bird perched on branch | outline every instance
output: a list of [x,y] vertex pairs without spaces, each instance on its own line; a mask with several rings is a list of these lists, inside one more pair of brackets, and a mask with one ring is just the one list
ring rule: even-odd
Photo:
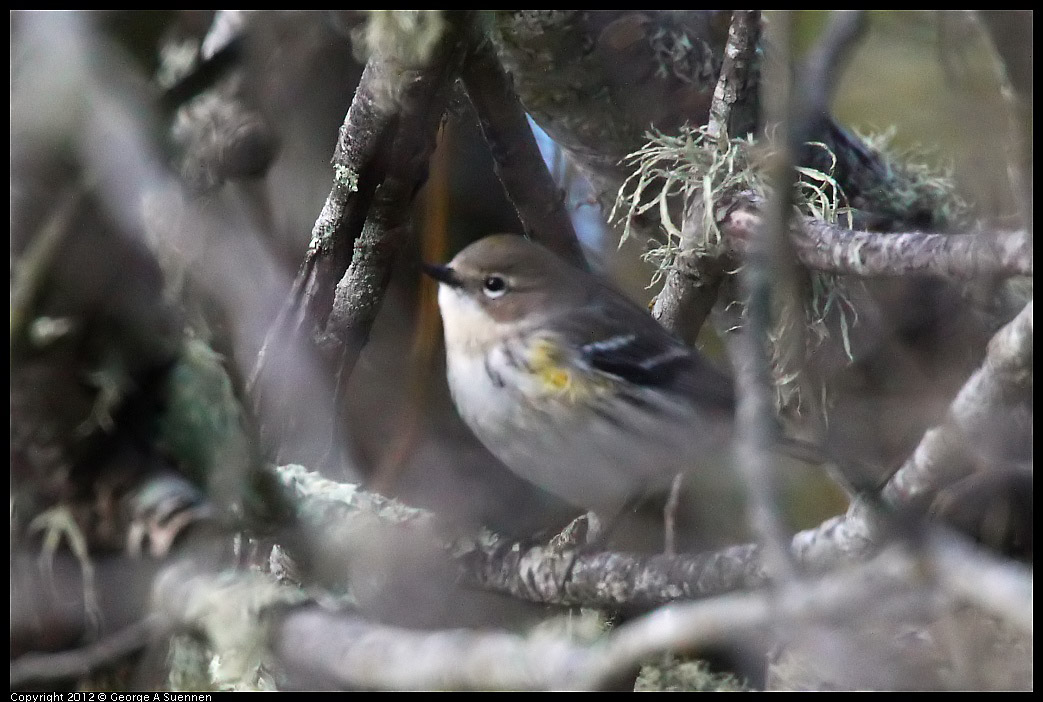
[[579,507],[612,517],[640,495],[667,488],[676,474],[711,465],[718,467],[713,478],[698,470],[701,498],[717,490],[735,493],[733,480],[723,468],[730,442],[735,402],[731,380],[695,351],[668,333],[644,310],[596,276],[573,268],[541,246],[520,236],[494,235],[467,246],[447,265],[424,265],[425,272],[440,282],[438,299],[444,326],[449,387],[458,412],[480,441],[514,473]]

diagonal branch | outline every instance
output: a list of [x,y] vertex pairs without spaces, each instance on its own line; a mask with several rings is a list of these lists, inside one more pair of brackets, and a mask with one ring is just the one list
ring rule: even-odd
[[[928,503],[938,490],[966,476],[972,468],[966,454],[968,439],[995,431],[996,424],[1010,421],[1012,401],[1023,397],[1032,372],[1032,305],[1031,301],[1013,320],[998,331],[990,342],[987,355],[979,369],[968,379],[949,407],[948,420],[925,433],[919,445],[882,490],[882,496],[888,504],[897,507]],[[864,553],[875,544],[878,527],[871,512],[856,501],[846,514],[832,519],[817,527],[797,534],[791,546],[802,560],[824,563],[847,559]]]
[[312,229],[311,242],[287,299],[266,337],[250,378],[249,387],[257,410],[259,386],[273,351],[281,351],[291,340],[300,341],[302,332],[310,332],[309,323],[320,327],[324,324],[332,302],[334,287],[350,263],[351,247],[378,179],[374,161],[399,107],[394,102],[381,98],[384,87],[395,73],[394,63],[382,56],[373,56],[367,63],[353,100],[340,129],[332,161],[334,172],[332,188]]
[[437,44],[422,66],[409,66],[379,52],[369,61],[340,132],[334,160],[334,184],[313,229],[312,241],[287,301],[267,336],[248,385],[259,415],[264,388],[258,385],[267,367],[276,365],[269,355],[281,358],[293,353],[293,344],[314,342],[328,359],[337,359],[334,403],[340,408],[344,389],[378,312],[405,233],[410,201],[426,175],[427,164],[446,104],[449,86],[458,74],[463,53],[460,28],[471,20],[470,13],[451,14]]
[[524,227],[526,235],[545,246],[572,264],[584,269],[589,268],[564,205],[563,194],[554,182],[546,167],[521,105],[499,60],[487,38],[476,38],[472,53],[462,68],[462,80],[480,121],[480,125],[493,157],[496,172]]

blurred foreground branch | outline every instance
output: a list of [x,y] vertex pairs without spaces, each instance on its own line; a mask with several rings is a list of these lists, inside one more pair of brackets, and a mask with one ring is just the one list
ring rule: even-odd
[[58,680],[86,678],[98,670],[103,669],[145,648],[158,628],[159,617],[151,615],[83,648],[51,654],[41,653],[28,653],[12,661],[10,668],[10,685],[12,689],[19,689],[35,683],[44,684]]
[[[728,643],[762,631],[774,623],[800,618],[820,623],[849,620],[853,614],[924,611],[931,599],[917,593],[918,561],[892,549],[865,564],[816,579],[782,596],[771,592],[736,593],[693,603],[674,603],[625,624],[587,645],[560,635],[539,633],[523,636],[495,631],[449,630],[425,632],[375,624],[345,610],[303,601],[297,589],[277,586],[258,574],[212,575],[172,570],[157,580],[156,599],[171,624],[189,628],[226,647],[271,661],[297,686],[348,689],[610,689],[644,663],[666,652],[696,651],[714,644]],[[227,601],[243,603],[228,613]]]

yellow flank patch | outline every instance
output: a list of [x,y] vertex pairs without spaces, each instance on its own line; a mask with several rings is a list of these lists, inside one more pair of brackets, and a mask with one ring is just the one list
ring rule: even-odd
[[586,397],[598,389],[599,384],[591,378],[586,378],[581,370],[569,368],[561,350],[550,340],[542,339],[535,342],[530,348],[528,363],[538,380],[542,390],[548,395],[552,395],[570,401],[574,401],[581,397]]
[[568,372],[560,368],[548,368],[541,372],[541,378],[545,385],[549,385],[551,389],[560,391],[568,389],[572,383],[572,378]]

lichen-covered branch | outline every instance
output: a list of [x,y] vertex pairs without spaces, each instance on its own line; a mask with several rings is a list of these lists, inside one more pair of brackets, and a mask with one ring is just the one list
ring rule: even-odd
[[706,554],[640,554],[608,551],[590,552],[556,549],[550,546],[520,546],[515,540],[494,535],[484,535],[478,538],[459,540],[452,551],[463,565],[465,581],[477,586],[507,593],[528,601],[618,609],[647,609],[680,599],[695,599],[714,594],[763,585],[766,581],[759,556],[761,549],[754,545],[741,545]]
[[[517,540],[484,531],[450,538],[453,531],[432,513],[410,507],[351,485],[329,481],[302,467],[291,465],[277,468],[277,473],[297,505],[301,524],[315,532],[315,541],[309,544],[331,562],[348,562],[351,550],[359,548],[364,540],[383,540],[377,534],[403,536],[449,551],[460,567],[459,577],[471,586],[509,593],[527,601],[563,604],[577,604],[610,608],[627,607],[648,608],[680,598],[694,598],[763,582],[753,546],[741,546],[708,555],[682,554],[675,557],[608,552],[597,553],[545,545],[520,545]],[[571,578],[563,580],[571,566]],[[343,571],[338,577],[349,578]]]
[[527,235],[580,268],[586,268],[587,264],[564,203],[563,194],[548,172],[523,110],[505,72],[487,39],[478,38],[462,70],[462,79],[480,122],[482,131],[493,157],[495,169],[507,195],[515,207]]
[[[267,366],[278,366],[269,357],[275,350],[281,358],[295,355],[294,344],[301,343],[306,333],[319,348],[336,378],[334,400],[338,416],[332,421],[334,435],[339,429],[345,387],[381,305],[395,259],[404,238],[412,198],[424,178],[451,84],[458,74],[464,50],[460,29],[472,20],[470,13],[455,13],[436,27],[437,39],[424,54],[405,61],[378,48],[368,63],[340,133],[334,160],[334,186],[313,228],[312,241],[287,301],[269,332],[248,384],[257,410],[262,408],[264,389],[259,383]],[[335,435],[330,447],[335,451],[339,443]]]
[[[250,387],[254,388],[269,361],[269,351],[303,335],[325,328],[332,307],[336,286],[343,277],[352,259],[352,246],[361,233],[374,194],[389,168],[390,151],[401,130],[397,122],[399,115],[414,116],[433,105],[427,104],[447,77],[443,75],[450,63],[450,56],[458,56],[458,33],[451,28],[442,33],[440,40],[421,65],[415,65],[402,57],[377,50],[367,62],[350,107],[340,128],[332,161],[333,179],[331,190],[312,228],[310,244],[286,302],[269,331],[251,377]],[[410,145],[400,142],[395,166],[401,169],[412,154],[404,153]]]
[[311,242],[286,301],[266,337],[250,379],[249,386],[257,401],[258,385],[270,361],[269,354],[306,332],[310,333],[309,323],[321,329],[329,313],[335,287],[350,262],[352,243],[361,227],[366,207],[378,180],[374,160],[398,110],[397,104],[384,98],[385,86],[397,73],[395,62],[385,57],[373,55],[367,63],[354,98],[341,127],[332,161],[334,172],[332,188],[312,229]]
[[[723,264],[715,257],[695,254],[690,244],[703,238],[699,233],[704,217],[701,199],[693,198],[687,205],[682,231],[681,248],[676,257],[653,307],[652,314],[663,326],[691,344],[716,301],[718,286],[723,276]],[[734,10],[722,66],[711,103],[706,134],[709,148],[716,148],[720,140],[728,140],[732,134],[741,136],[755,127],[758,84],[751,69],[760,36],[760,12],[756,10]]]
[[760,10],[733,10],[731,23],[720,75],[716,84],[707,123],[707,135],[715,141],[733,136],[741,136],[755,129],[757,115],[753,108],[757,104],[756,93],[758,89],[757,74],[753,67],[760,38]]
[[[945,234],[925,232],[888,233],[856,231],[806,216],[792,225],[789,234],[800,264],[815,270],[868,277],[927,274],[965,280],[991,275],[1033,275],[1032,241],[1025,231],[984,232],[972,234]],[[727,248],[744,254],[763,219],[760,213],[754,206],[744,205],[731,209],[719,223]]]
[[385,176],[377,188],[360,235],[354,242],[351,263],[336,287],[325,331],[345,345],[340,372],[349,374],[375,320],[390,276],[391,268],[403,239],[412,196],[426,173],[427,163],[434,146],[438,125],[441,121],[452,80],[457,74],[463,52],[459,33],[454,26],[441,41],[440,50],[433,55],[430,64],[416,75],[403,80],[400,98],[402,110],[398,118]]

